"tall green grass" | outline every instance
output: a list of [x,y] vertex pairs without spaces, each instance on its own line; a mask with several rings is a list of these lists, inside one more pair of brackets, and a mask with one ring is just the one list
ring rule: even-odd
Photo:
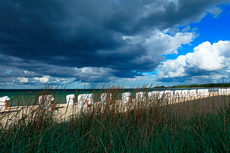
[[[112,101],[103,107],[101,105],[90,107],[91,111],[83,112],[88,109],[84,109],[77,115],[74,114],[61,123],[55,117],[57,108],[50,111],[43,110],[40,106],[32,109],[30,107],[18,108],[21,110],[15,113],[20,118],[16,120],[13,115],[7,124],[2,124],[0,128],[0,148],[1,152],[230,152],[230,108],[225,98],[221,99],[224,107],[220,109],[214,108],[218,112],[215,114],[205,113],[196,113],[196,107],[200,100],[194,100],[193,113],[185,114],[188,113],[187,108],[173,108],[172,105],[167,105],[168,101],[163,99],[148,100],[147,102],[133,101],[127,105],[127,111],[118,114],[116,104],[120,98],[118,94],[123,88],[112,88],[103,89],[95,95],[96,103],[98,103],[100,94],[105,92],[113,94]],[[36,105],[38,104],[37,99],[39,95],[51,94],[55,95],[55,92],[50,93],[49,88],[40,92],[35,99],[28,99]],[[1,121],[8,117],[2,113]],[[139,90],[148,92],[149,89],[144,88]],[[215,103],[215,99],[210,98],[212,103]],[[55,106],[59,101],[54,101]],[[166,104],[163,107],[162,103]]]

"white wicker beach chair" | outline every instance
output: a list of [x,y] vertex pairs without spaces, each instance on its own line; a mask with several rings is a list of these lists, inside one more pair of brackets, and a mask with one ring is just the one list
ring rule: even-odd
[[198,89],[197,93],[198,93],[199,96],[208,95],[209,95],[209,93],[208,89]]
[[94,95],[92,94],[86,94],[88,95],[87,100],[88,98],[88,104],[91,105],[94,103]]
[[149,92],[148,95],[148,99],[153,100],[157,99],[158,97],[159,92],[157,91],[151,91],[153,92]]
[[189,90],[184,90],[180,91],[182,92],[182,97],[188,97],[189,95]]
[[193,90],[189,90],[189,96],[197,96],[197,93],[195,89],[191,89]]
[[180,98],[183,97],[182,90],[175,90],[175,96],[176,98]]
[[137,92],[136,95],[136,100],[139,101],[146,101],[147,100],[145,94],[147,93],[143,92]]
[[126,93],[122,93],[122,101],[123,103],[127,103],[131,101],[131,93],[129,92],[124,92]]
[[168,98],[172,98],[173,96],[173,90],[165,90],[165,97]]
[[53,108],[52,100],[53,101],[54,101],[54,97],[51,95],[43,95],[39,96],[38,100],[39,98],[39,105],[43,107],[44,109],[48,110],[52,110]]
[[227,88],[227,93],[230,93],[230,88]]
[[66,104],[69,105],[74,105],[74,101],[75,95],[74,94],[70,94],[66,96]]
[[221,88],[219,90],[219,94],[226,94],[227,93],[227,89]]
[[88,106],[94,103],[94,95],[92,94],[81,94],[79,95],[78,96],[78,107],[83,108],[85,108],[90,107]]
[[4,97],[0,97],[0,110],[6,110],[7,108],[7,102],[5,102],[11,99],[7,96],[2,96]]
[[112,97],[112,93],[102,93],[100,97],[102,105],[103,104],[107,104],[109,102],[110,104]]

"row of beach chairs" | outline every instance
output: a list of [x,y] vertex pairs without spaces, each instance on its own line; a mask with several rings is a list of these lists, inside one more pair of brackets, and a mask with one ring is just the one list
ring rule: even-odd
[[[173,97],[178,98],[188,97],[197,96],[209,95],[209,93],[208,89],[194,89],[192,90],[175,90],[173,93],[173,90],[157,91],[148,92],[148,95],[146,95],[146,92],[137,92],[136,95],[136,100],[141,101],[147,101],[147,96],[149,100],[150,99],[159,99],[161,98],[168,99]],[[77,99],[78,101],[78,107],[82,108],[86,108],[93,104],[94,102],[94,95],[92,94],[80,94]],[[39,99],[39,105],[43,106],[44,109],[51,110],[53,109],[53,106],[52,101],[54,101],[54,97],[51,95],[42,95],[44,96],[39,96],[38,101]],[[112,99],[112,93],[102,93],[100,97],[101,103],[104,104],[110,103]],[[6,110],[7,108],[7,102],[5,102],[11,99],[7,96],[3,96],[5,97],[0,97],[0,110]],[[131,92],[124,92],[126,93],[122,93],[122,103],[127,103],[132,101],[131,96]],[[74,105],[75,94],[71,94],[66,96],[66,104],[69,105]],[[230,93],[230,88],[222,88],[224,89],[219,89],[219,94],[225,94]]]

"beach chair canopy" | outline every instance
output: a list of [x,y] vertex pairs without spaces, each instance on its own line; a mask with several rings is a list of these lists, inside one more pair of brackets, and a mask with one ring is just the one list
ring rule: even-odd
[[65,97],[67,98],[73,98],[71,99],[75,98],[75,95],[74,94],[70,94]]
[[124,97],[131,96],[131,92],[124,92],[126,93],[122,93],[122,97]]
[[50,102],[54,100],[54,97],[51,95],[43,95],[39,96],[39,102],[42,102],[42,100],[48,102]]
[[4,97],[0,97],[0,102],[5,102],[11,99],[7,96],[2,96]]

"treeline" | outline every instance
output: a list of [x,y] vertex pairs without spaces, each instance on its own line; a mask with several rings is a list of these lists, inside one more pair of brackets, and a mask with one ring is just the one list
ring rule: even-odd
[[172,86],[172,88],[185,88],[200,87],[230,87],[230,83],[211,83],[209,84],[198,84],[184,85]]

